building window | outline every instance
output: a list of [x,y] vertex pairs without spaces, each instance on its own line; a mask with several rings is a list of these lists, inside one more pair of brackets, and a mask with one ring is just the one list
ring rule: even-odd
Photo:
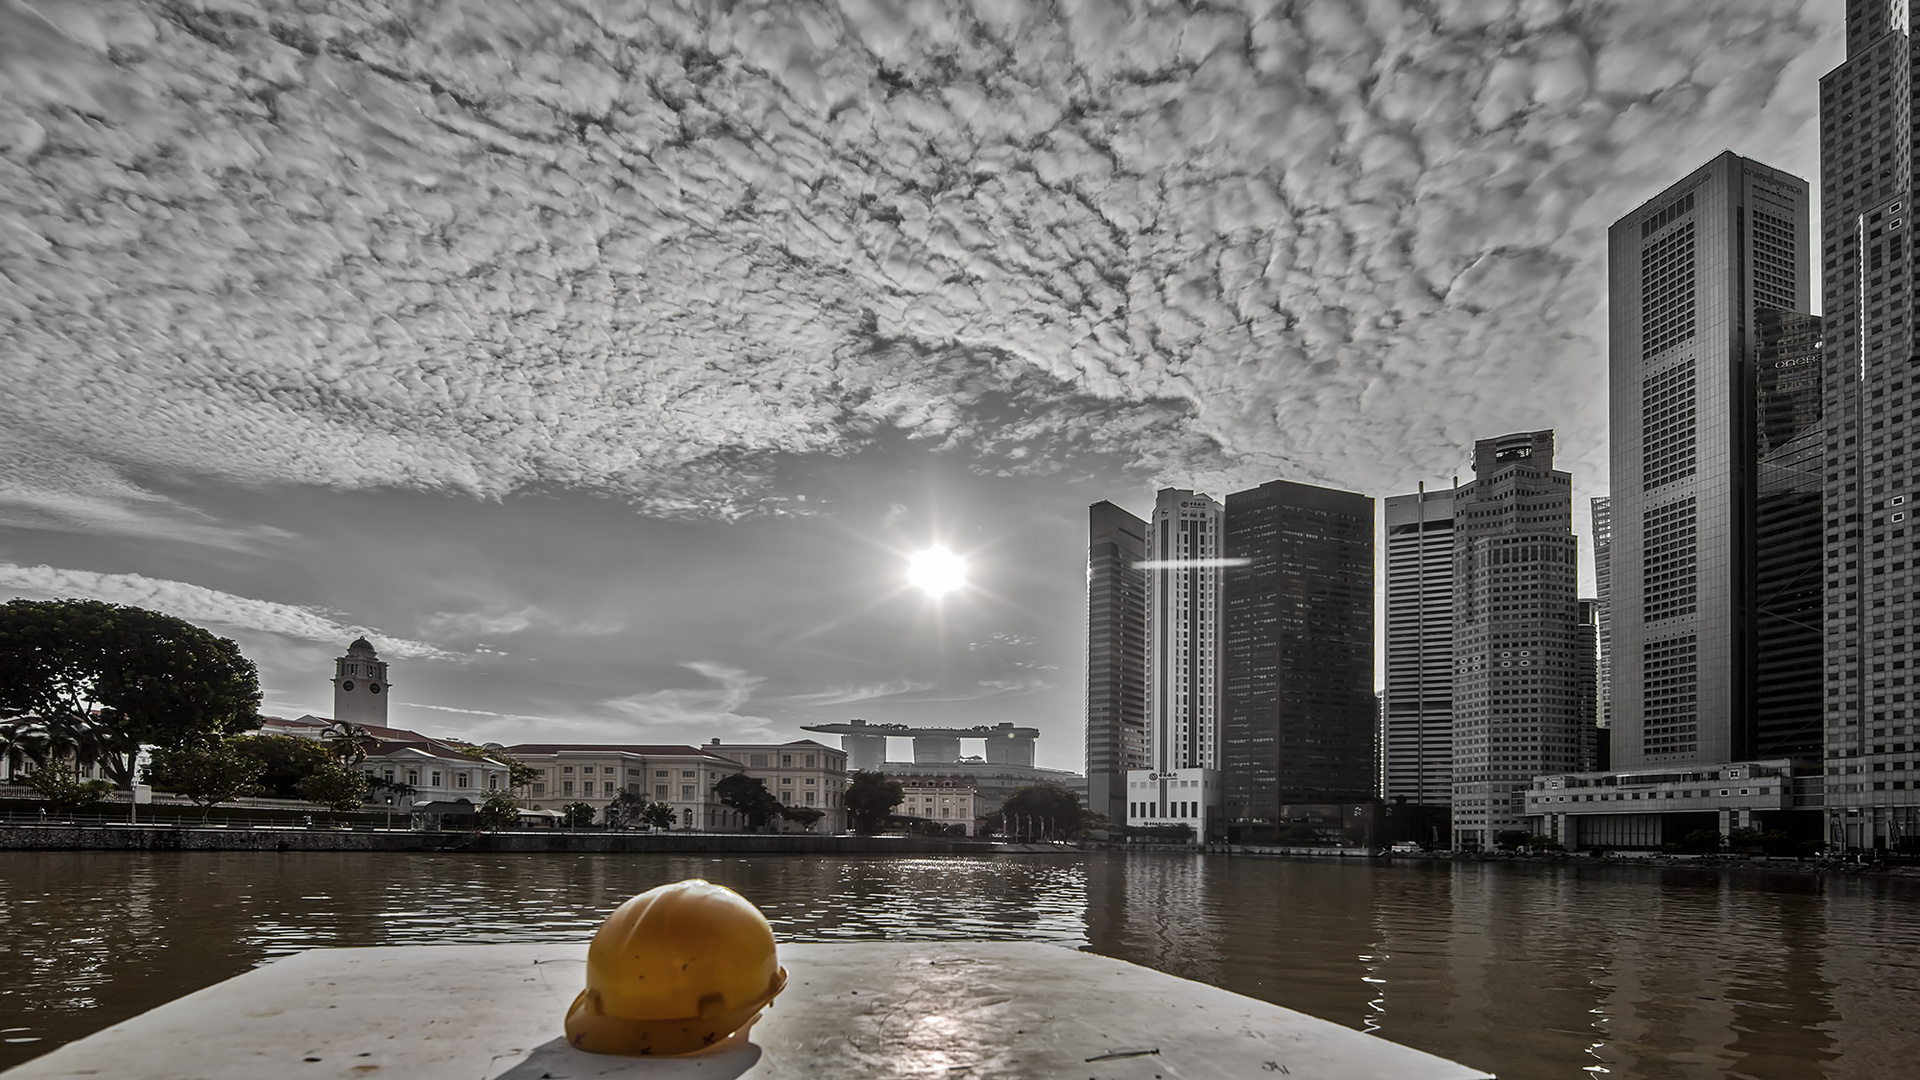
[[602,766],[602,775],[615,775],[616,771],[614,766]]
[[487,787],[489,791],[498,791],[500,777],[496,774],[489,774]]
[[805,792],[805,805],[814,807],[816,799],[816,793],[811,791]]
[[792,755],[782,755],[782,767],[787,768],[792,767],[793,760]]
[[695,797],[695,785],[681,785],[681,798],[685,801],[692,801]]
[[442,783],[440,771],[435,770],[431,772],[431,778],[430,782],[432,786],[438,787]]
[[419,774],[417,770],[408,770],[406,774],[408,784],[416,786],[419,784]]
[[586,796],[592,796],[595,792],[595,781],[589,780],[583,782],[582,793]]
[[761,768],[767,767],[769,762],[769,755],[765,754],[750,754],[750,763],[752,767]]
[[532,795],[535,797],[543,797],[546,793],[546,784],[542,783],[534,783],[532,786]]
[[572,796],[574,793],[574,781],[568,780],[562,782],[562,796]]
[[455,786],[458,788],[465,788],[469,787],[469,774],[464,772],[455,773]]
[[563,766],[560,771],[564,774],[572,774],[576,771],[574,766]]
[[815,755],[806,755],[804,759],[804,766],[810,768],[815,767]]
[[669,785],[663,784],[657,784],[654,789],[655,799],[664,801],[670,797],[670,789]]
[[670,775],[670,770],[655,770],[655,778],[668,778]]
[[693,770],[682,770],[681,775],[683,779],[688,778],[694,778],[697,773]]

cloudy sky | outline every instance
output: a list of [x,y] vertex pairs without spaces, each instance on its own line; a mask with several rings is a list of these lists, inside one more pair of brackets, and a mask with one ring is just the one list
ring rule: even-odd
[[[270,713],[330,712],[331,657],[364,631],[393,663],[395,724],[485,739],[692,740],[791,737],[818,720],[1039,724],[1041,764],[1081,767],[1085,506],[1104,497],[1143,512],[1160,484],[1224,493],[1278,477],[1387,495],[1463,471],[1473,438],[1551,426],[1583,500],[1607,489],[1603,234],[1608,223],[1724,148],[1814,178],[1817,77],[1841,59],[1839,0],[1480,0],[1182,4],[1089,2],[447,3],[0,1],[0,596],[88,596],[161,608],[235,637],[260,665]],[[971,587],[939,604],[902,587],[905,555],[935,542],[970,556]]]

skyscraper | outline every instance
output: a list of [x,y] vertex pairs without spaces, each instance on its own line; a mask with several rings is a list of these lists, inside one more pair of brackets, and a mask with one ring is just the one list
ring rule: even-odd
[[1374,502],[1368,496],[1277,480],[1226,497],[1225,554],[1232,563],[1225,585],[1224,765],[1226,781],[1226,821],[1230,836],[1253,840],[1274,838],[1285,826],[1279,821],[1281,805],[1367,799],[1373,792],[1373,741],[1378,722],[1378,703],[1373,686]]
[[1910,37],[1908,5],[1850,0],[1846,5],[1846,60],[1820,80],[1824,351],[1824,610],[1826,806],[1829,841],[1852,847],[1911,847],[1920,835],[1920,782],[1907,752],[1920,710],[1912,684],[1916,624],[1913,501],[1920,478],[1920,442],[1908,438],[1920,392],[1913,327],[1915,274],[1908,236],[1914,193],[1913,71],[1920,58]]
[[1146,559],[1146,522],[1104,500],[1089,508],[1086,760],[1090,809],[1120,823],[1126,820],[1126,772],[1146,767],[1146,615],[1145,572],[1139,565]]
[[1220,786],[1220,720],[1222,587],[1225,569],[1222,537],[1224,508],[1213,498],[1186,489],[1161,489],[1147,533],[1148,558],[1144,565],[1147,602],[1147,769],[1128,773],[1128,823],[1149,826],[1189,826],[1203,839],[1217,822],[1223,793]]
[[1385,690],[1382,798],[1443,807],[1452,800],[1453,665],[1453,595],[1454,493],[1451,487],[1428,491],[1423,483],[1415,494],[1388,497],[1384,502],[1387,551]]
[[1757,463],[1755,352],[1762,313],[1807,310],[1808,192],[1804,180],[1725,152],[1617,221],[1609,230],[1609,346],[1611,397],[1610,691],[1611,769],[1738,761],[1754,753],[1754,674],[1758,660],[1753,597],[1758,566],[1754,523]]
[[1581,634],[1577,624],[1577,542],[1571,530],[1571,486],[1569,473],[1553,470],[1553,432],[1537,431],[1478,441],[1474,449],[1475,480],[1457,489],[1455,500],[1453,822],[1455,847],[1490,848],[1501,831],[1525,829],[1525,791],[1533,775],[1577,770],[1592,715],[1591,698],[1580,700],[1592,677],[1582,677]]
[[1751,757],[1763,759],[1791,758],[1811,765],[1820,760],[1822,748],[1823,486],[1821,474],[1824,449],[1821,391],[1822,333],[1818,316],[1764,310],[1759,314],[1755,371],[1756,387],[1757,478],[1755,520],[1755,694]]
[[1597,708],[1594,756],[1596,769],[1610,769],[1610,731],[1612,724],[1611,610],[1612,546],[1611,501],[1609,497],[1596,497],[1591,500],[1592,535],[1596,576],[1595,620],[1597,644],[1597,667],[1596,674]]

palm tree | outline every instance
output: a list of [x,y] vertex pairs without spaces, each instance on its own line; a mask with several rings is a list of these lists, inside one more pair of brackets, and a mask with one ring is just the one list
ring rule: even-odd
[[363,763],[376,739],[367,728],[345,721],[336,721],[322,731],[321,738],[331,747],[334,754],[344,762],[354,765]]
[[18,779],[26,764],[30,763],[36,768],[43,767],[48,759],[48,739],[38,724],[31,720],[22,720],[0,725],[0,760],[4,760],[8,767],[8,774],[12,778]]

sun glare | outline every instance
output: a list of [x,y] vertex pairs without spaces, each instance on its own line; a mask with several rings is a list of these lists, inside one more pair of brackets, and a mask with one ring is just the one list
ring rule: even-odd
[[908,580],[933,598],[937,598],[960,587],[965,583],[966,565],[964,560],[944,547],[937,546],[913,555],[909,561]]

